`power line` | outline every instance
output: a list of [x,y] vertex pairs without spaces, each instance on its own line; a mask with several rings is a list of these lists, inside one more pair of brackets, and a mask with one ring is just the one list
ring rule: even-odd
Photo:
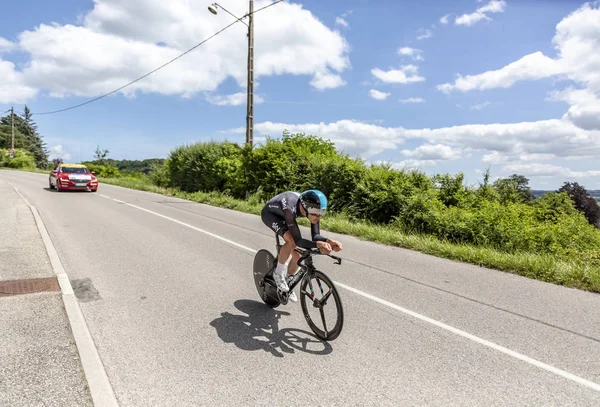
[[[221,33],[242,20],[238,19],[204,40],[183,53],[157,68],[150,72],[108,93],[95,98],[80,104],[67,108],[50,112],[32,113],[32,115],[42,115],[59,113],[77,108],[101,99],[119,91],[139,81],[161,69],[187,54]],[[243,18],[274,5],[285,0],[279,0],[275,2],[249,13],[242,17]]]

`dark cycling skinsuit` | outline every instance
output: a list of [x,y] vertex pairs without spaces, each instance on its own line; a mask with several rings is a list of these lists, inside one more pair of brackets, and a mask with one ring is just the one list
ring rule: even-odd
[[263,208],[261,214],[261,218],[264,224],[282,237],[289,230],[291,233],[295,243],[299,247],[308,249],[313,248],[317,248],[316,241],[327,241],[327,238],[320,235],[320,230],[319,221],[315,224],[311,223],[311,229],[312,241],[302,238],[299,227],[296,222],[296,218],[302,217],[299,207],[299,194],[294,192],[288,191],[277,195],[267,202]]

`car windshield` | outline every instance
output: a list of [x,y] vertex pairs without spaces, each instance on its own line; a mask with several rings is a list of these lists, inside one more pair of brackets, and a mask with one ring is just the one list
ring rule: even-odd
[[75,174],[88,174],[89,172],[90,171],[86,168],[80,167],[62,167],[61,171],[64,173]]

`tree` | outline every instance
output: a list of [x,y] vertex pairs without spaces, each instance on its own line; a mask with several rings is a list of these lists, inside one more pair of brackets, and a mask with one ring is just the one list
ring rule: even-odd
[[594,198],[590,196],[585,188],[576,182],[565,182],[561,188],[556,192],[566,192],[574,202],[576,209],[583,213],[590,224],[600,227],[600,207]]
[[109,152],[107,149],[101,150],[98,144],[94,155],[97,161],[98,160],[99,161],[101,165],[106,165],[106,156],[107,156]]
[[502,203],[515,202],[527,203],[533,201],[534,197],[528,184],[529,179],[522,175],[513,174],[509,177],[504,179],[499,179],[494,182],[494,187],[500,195],[500,200]]
[[[48,161],[48,152],[45,144],[41,137],[37,131],[37,126],[33,120],[31,112],[27,106],[25,106],[24,115],[14,114],[14,123],[15,131],[19,132],[24,136],[25,140],[23,148],[31,153],[34,157],[37,168],[46,168]],[[11,126],[13,118],[9,114],[0,119],[0,124]]]

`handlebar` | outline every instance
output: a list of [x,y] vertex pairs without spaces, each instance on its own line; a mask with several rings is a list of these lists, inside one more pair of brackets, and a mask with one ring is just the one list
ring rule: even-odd
[[336,259],[335,264],[340,265],[341,265],[342,259],[339,257],[335,256],[331,254],[325,254],[321,253],[319,249],[310,249],[298,248],[297,246],[294,250],[302,254],[300,258],[297,263],[298,265],[307,258],[313,255],[326,255],[334,259],[335,261]]

